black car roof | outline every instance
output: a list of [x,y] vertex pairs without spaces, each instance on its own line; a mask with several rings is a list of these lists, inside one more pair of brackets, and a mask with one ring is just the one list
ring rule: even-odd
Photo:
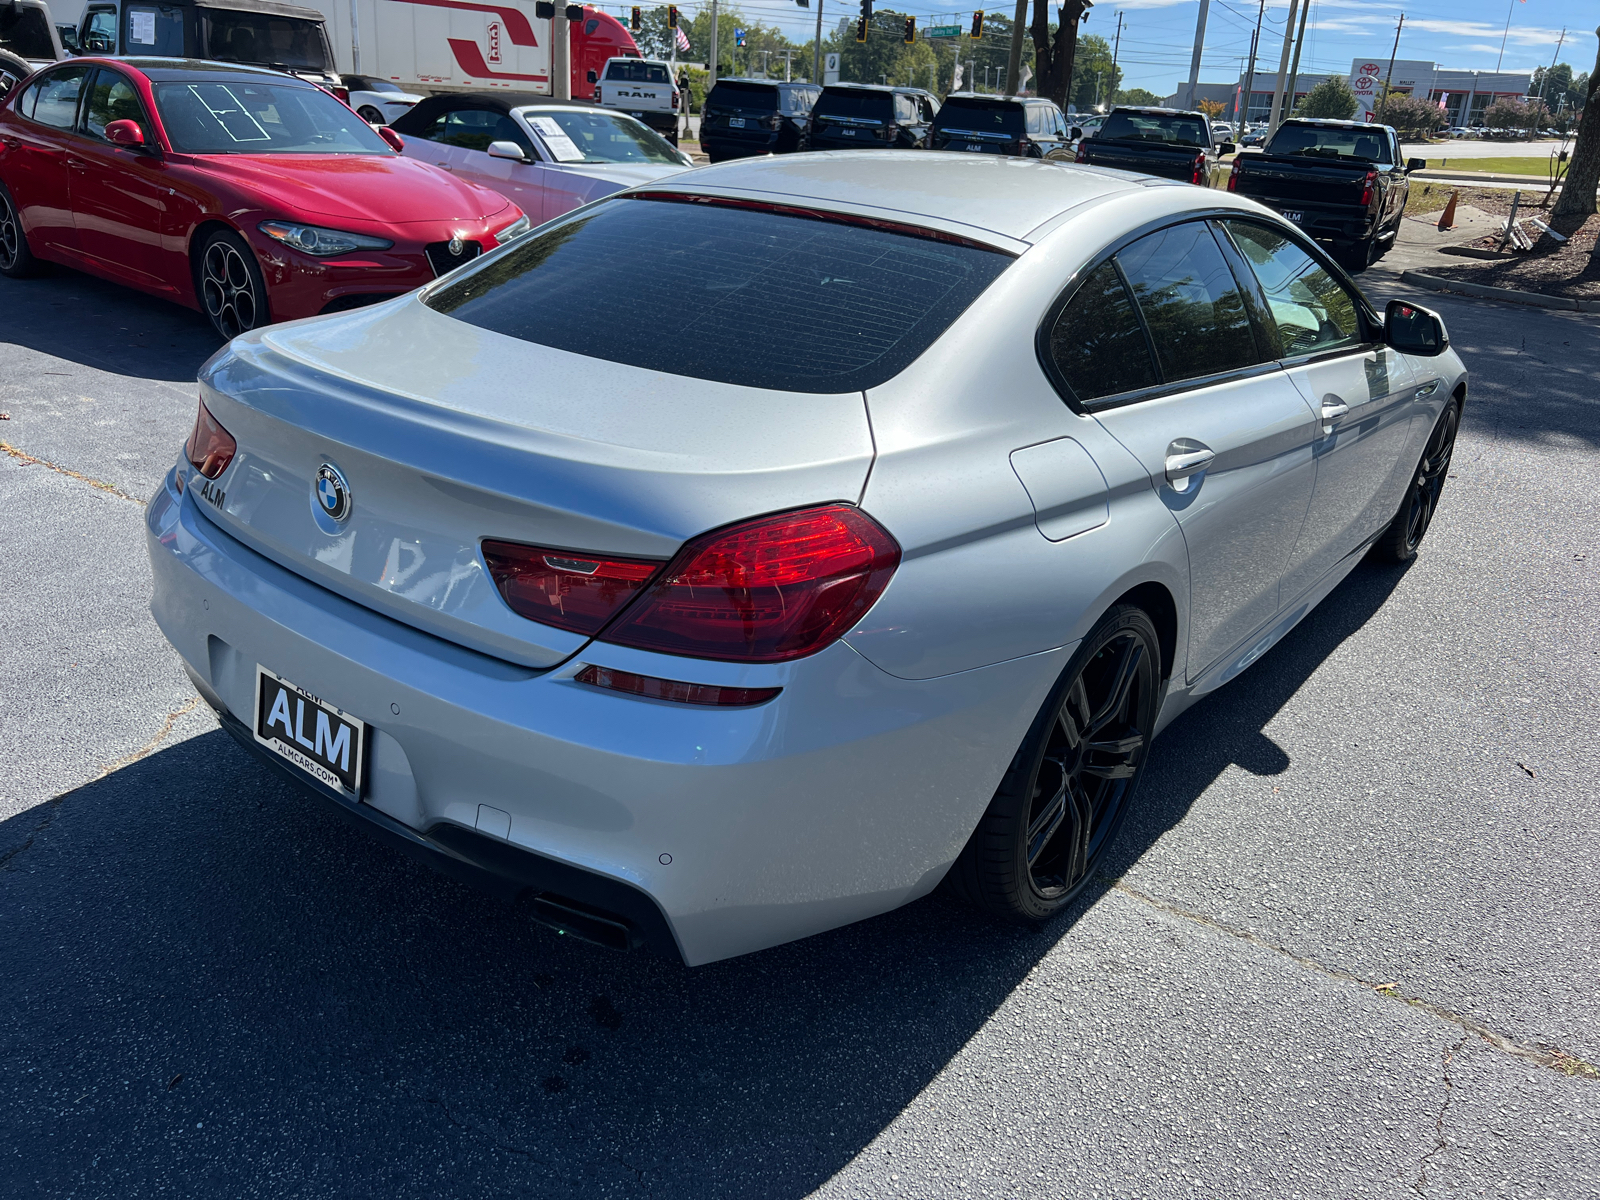
[[491,93],[456,93],[430,96],[420,101],[390,125],[392,129],[404,135],[418,136],[444,112],[462,109],[496,112],[507,115],[515,109],[542,106],[600,109],[605,107],[581,100],[558,100],[547,95],[528,93],[495,92]]
[[823,91],[848,90],[881,92],[932,96],[926,90],[909,86],[895,85],[877,85],[866,83],[840,83],[825,85]]
[[726,83],[734,83],[746,85],[758,85],[779,88],[814,87],[818,85],[804,81],[787,81],[746,77],[720,77],[713,87]]
[[945,100],[946,105],[952,101],[975,100],[986,104],[1045,105],[1057,107],[1052,100],[1042,97],[1016,96],[1011,97],[964,91],[950,93]]
[[1184,110],[1155,106],[1133,106],[1119,105],[1112,108],[1110,115],[1117,113],[1134,113],[1146,115],[1179,115],[1196,117],[1208,123],[1210,119],[1200,112],[1195,110]]
[[272,68],[210,60],[132,56],[95,55],[71,59],[75,63],[100,62],[126,67],[140,72],[153,82],[162,82],[234,79],[241,75],[253,76],[272,81],[311,88],[315,85],[292,74]]

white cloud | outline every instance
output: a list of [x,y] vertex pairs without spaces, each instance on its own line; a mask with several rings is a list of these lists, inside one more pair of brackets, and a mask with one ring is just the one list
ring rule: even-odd
[[[1407,20],[1407,28],[1427,32],[1451,34],[1461,36],[1491,38],[1498,34],[1505,36],[1508,45],[1542,46],[1555,44],[1560,36],[1560,30],[1537,27],[1520,27],[1513,25],[1508,34],[1504,27],[1497,27],[1483,22],[1439,20],[1422,18]],[[1493,48],[1498,53],[1499,43],[1497,39]]]

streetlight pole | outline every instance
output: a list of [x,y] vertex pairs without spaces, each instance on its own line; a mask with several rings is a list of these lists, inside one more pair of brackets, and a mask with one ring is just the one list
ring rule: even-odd
[[1236,141],[1242,142],[1243,133],[1247,123],[1252,94],[1257,52],[1261,25],[1264,15],[1265,0],[1261,0],[1258,10],[1258,19],[1252,39],[1248,70],[1238,115]]
[[[719,76],[719,68],[720,48],[718,38],[718,0],[711,0],[711,12],[710,35],[711,49],[709,66],[710,70],[710,83],[707,89],[707,94],[714,87]],[[820,2],[819,4],[819,22],[820,20]]]
[[1188,101],[1187,106],[1191,111],[1197,107],[1197,88],[1205,33],[1210,0],[1200,0],[1195,36],[1192,53],[1191,67],[1188,85]]
[[812,82],[820,86],[822,82],[821,55],[821,34],[823,15],[823,0],[816,0],[817,9],[816,18],[816,28],[814,48],[814,59],[813,78]]

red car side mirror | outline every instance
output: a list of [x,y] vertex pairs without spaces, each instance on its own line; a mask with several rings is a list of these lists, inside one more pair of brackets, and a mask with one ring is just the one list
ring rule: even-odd
[[136,121],[129,119],[122,119],[110,122],[105,126],[104,135],[107,141],[115,145],[130,147],[141,147],[145,145],[144,133]]
[[378,127],[377,131],[386,143],[398,153],[404,151],[404,140],[400,135],[386,125]]

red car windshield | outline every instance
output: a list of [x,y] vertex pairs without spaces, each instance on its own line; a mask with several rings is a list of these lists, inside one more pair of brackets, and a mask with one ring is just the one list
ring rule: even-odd
[[364,120],[326,92],[304,85],[251,82],[219,82],[161,83],[155,89],[156,105],[170,141],[178,152],[198,154],[392,154],[390,147]]

